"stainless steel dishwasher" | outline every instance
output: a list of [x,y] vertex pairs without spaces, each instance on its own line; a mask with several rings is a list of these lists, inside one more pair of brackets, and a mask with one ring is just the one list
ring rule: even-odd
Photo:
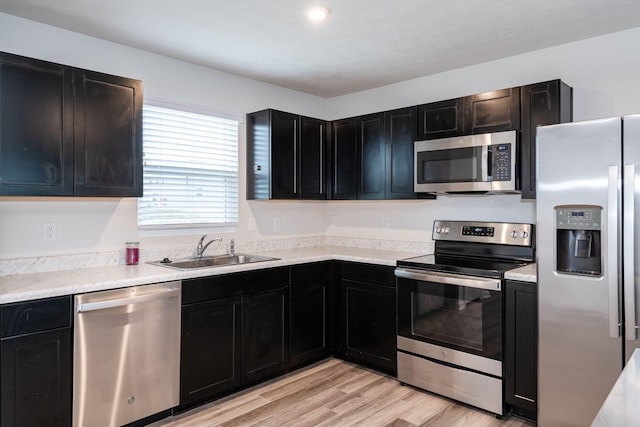
[[77,295],[75,299],[73,426],[120,426],[163,411],[178,405],[179,393],[181,282],[178,281]]

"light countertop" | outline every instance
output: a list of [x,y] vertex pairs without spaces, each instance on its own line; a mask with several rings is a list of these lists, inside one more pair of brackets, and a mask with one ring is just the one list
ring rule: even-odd
[[640,349],[636,349],[609,394],[592,423],[592,427],[607,427],[611,426],[622,427],[640,426]]
[[537,273],[536,264],[532,263],[525,266],[514,269],[509,271],[505,273],[505,279],[512,280],[528,282],[537,283]]
[[409,252],[336,246],[320,246],[313,247],[277,250],[265,252],[251,252],[254,254],[280,258],[277,260],[240,265],[199,269],[184,271],[143,263],[134,266],[118,265],[47,272],[12,275],[0,277],[0,304],[110,289],[222,274],[329,260],[349,261],[382,265],[395,266],[397,260],[418,255],[414,252]]

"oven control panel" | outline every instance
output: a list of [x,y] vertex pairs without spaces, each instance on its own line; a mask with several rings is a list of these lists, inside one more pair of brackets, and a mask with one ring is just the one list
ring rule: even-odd
[[511,223],[476,222],[454,221],[440,221],[438,220],[434,222],[432,240],[440,240],[483,243],[500,244],[524,246],[532,246],[533,242],[533,224]]

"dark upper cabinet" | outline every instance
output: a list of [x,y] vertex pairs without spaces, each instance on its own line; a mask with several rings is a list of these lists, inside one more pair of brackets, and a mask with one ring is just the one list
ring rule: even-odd
[[0,195],[73,195],[73,70],[61,65],[3,53],[0,53]]
[[142,195],[142,81],[130,79],[83,70],[75,70],[74,137],[75,165],[74,194],[81,196],[105,196],[138,197]]
[[572,107],[572,88],[560,80],[554,80],[521,87],[521,126],[520,155],[522,199],[535,199],[536,195],[536,126],[569,122],[573,120]]
[[538,350],[537,341],[537,299],[536,284],[532,283],[513,281],[506,281],[505,288],[505,400],[512,408],[512,412],[536,420],[537,404],[537,354]]
[[4,53],[0,53],[0,195],[51,196],[106,196],[125,197],[142,195],[142,82]]
[[332,125],[331,150],[331,166],[332,170],[331,179],[331,195],[332,199],[346,200],[352,200],[357,198],[358,188],[358,150],[357,127],[356,118],[345,119],[334,121]]
[[449,100],[440,101],[418,106],[418,127],[417,140],[424,140],[442,138],[446,137],[459,136],[464,134],[464,106],[463,97]]
[[326,185],[326,167],[327,123],[324,121],[269,109],[247,114],[247,200],[286,199],[323,199],[327,198]]
[[512,88],[486,92],[464,97],[464,134],[472,134],[515,130],[520,129],[520,88]]
[[357,199],[385,199],[385,138],[384,113],[377,113],[369,115],[358,117],[357,121],[358,161],[358,184]]
[[326,121],[308,117],[300,116],[300,136],[298,176],[300,199],[327,199],[327,131],[328,125]]
[[2,330],[0,341],[0,426],[42,426],[63,427],[71,425],[72,411],[71,401],[72,351],[71,300],[69,296],[11,304],[0,307]]
[[414,161],[413,144],[416,138],[417,107],[412,107],[384,112],[386,156],[385,173],[386,178],[385,189],[385,199],[408,199],[417,197],[414,191]]
[[[392,199],[417,198],[413,190],[413,143],[416,138],[417,120],[417,106],[401,109],[372,114],[334,122],[333,158],[334,170],[334,191],[332,195],[333,199],[354,198],[353,184],[355,180],[355,199]],[[338,188],[336,184],[351,183],[350,191]],[[351,142],[355,140],[355,156]]]

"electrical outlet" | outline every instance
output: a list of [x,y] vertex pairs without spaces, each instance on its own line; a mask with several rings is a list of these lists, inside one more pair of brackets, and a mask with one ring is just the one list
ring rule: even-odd
[[273,220],[273,230],[275,231],[279,231],[281,227],[281,221],[280,217],[274,217]]
[[329,223],[331,227],[336,227],[337,225],[337,216],[333,215],[330,215],[329,218]]
[[44,235],[43,237],[45,241],[52,240],[56,240],[57,231],[56,228],[56,224],[54,223],[45,223],[43,227],[44,227]]
[[382,221],[382,228],[387,229],[389,228],[389,224],[390,222],[389,218],[383,218]]

